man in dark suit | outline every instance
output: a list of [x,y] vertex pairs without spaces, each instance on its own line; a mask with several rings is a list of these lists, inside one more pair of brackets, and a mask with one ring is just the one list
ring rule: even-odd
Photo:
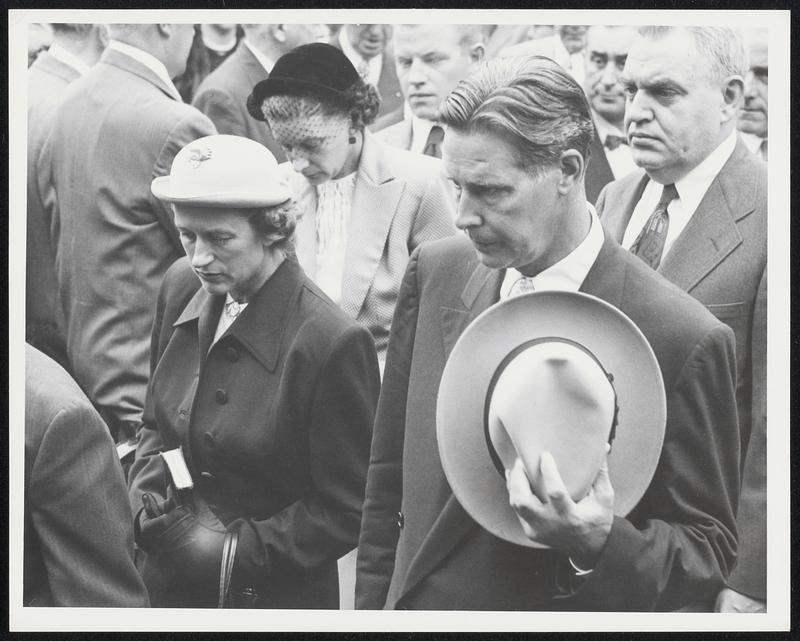
[[118,607],[145,607],[149,605],[147,592],[134,564],[133,519],[122,471],[108,430],[97,412],[75,382],[58,363],[26,344],[25,379],[25,465],[24,499],[25,509],[23,581],[23,606]]
[[275,61],[287,52],[300,45],[323,39],[329,30],[323,24],[243,24],[244,35],[235,52],[214,71],[208,75],[198,88],[192,104],[209,117],[219,133],[247,137],[267,147],[280,163],[286,159],[284,152],[274,139],[266,123],[255,119],[247,112],[247,99],[255,85],[268,77]]
[[625,122],[634,160],[643,170],[607,186],[596,206],[608,233],[627,249],[640,253],[658,272],[708,307],[715,316],[734,330],[736,340],[737,396],[742,455],[741,500],[737,523],[740,536],[740,561],[716,604],[722,611],[757,611],[764,608],[766,596],[766,428],[767,164],[751,154],[736,133],[736,116],[742,101],[746,57],[740,37],[733,30],[713,28],[644,28],[629,53],[622,79],[628,95]]
[[373,128],[381,139],[393,146],[441,158],[441,144],[444,134],[443,129],[436,122],[438,106],[469,71],[484,58],[483,29],[480,25],[419,25],[401,24],[394,27],[394,48],[396,68],[402,91],[410,113],[405,115],[403,105],[380,119]]
[[387,50],[392,34],[392,26],[387,24],[347,24],[340,30],[335,38],[331,40],[330,44],[342,50],[363,78],[377,88],[381,99],[379,117],[402,108],[403,98],[395,68],[393,55]]
[[603,187],[616,178],[620,178],[636,169],[624,132],[625,92],[619,80],[629,49],[637,34],[635,27],[621,26],[592,26],[587,30],[585,89],[591,108],[597,132],[590,148],[590,160],[587,167],[585,182],[588,200],[594,204]]
[[[442,120],[448,127],[444,156],[445,169],[459,191],[458,225],[469,236],[424,244],[413,254],[397,303],[374,431],[358,554],[356,606],[369,609],[672,610],[701,598],[714,598],[736,560],[735,515],[739,479],[733,333],[698,303],[658,275],[608,237],[586,200],[583,182],[588,145],[594,130],[584,91],[569,74],[549,59],[509,59],[492,60],[454,89],[442,109]],[[518,514],[551,548],[535,549],[513,545],[491,535],[470,518],[451,493],[439,459],[435,430],[437,388],[449,353],[464,328],[492,303],[527,288],[579,291],[604,299],[627,314],[650,341],[661,370],[667,394],[667,420],[662,450],[654,477],[639,504],[625,518],[613,514],[613,488],[602,468],[589,495],[576,503],[556,490],[538,505],[518,464],[509,472],[509,488],[524,488],[513,504]]]
[[71,84],[54,115],[51,132],[40,157],[38,172],[43,202],[51,218],[58,284],[67,326],[67,350],[74,377],[98,409],[116,439],[133,435],[141,414],[148,377],[149,337],[158,286],[168,266],[183,253],[169,209],[150,194],[151,179],[169,172],[175,153],[190,141],[215,132],[212,123],[196,109],[183,103],[170,78],[182,72],[194,32],[191,24],[111,24],[109,45],[96,66]]
[[97,62],[107,43],[107,33],[104,25],[55,23],[52,26],[54,40],[49,50],[39,55],[28,71],[28,114],[26,276],[26,340],[70,370],[66,353],[66,329],[56,283],[54,264],[55,258],[50,239],[50,221],[46,219],[38,187],[37,164],[44,143],[49,132],[53,114],[68,85]]

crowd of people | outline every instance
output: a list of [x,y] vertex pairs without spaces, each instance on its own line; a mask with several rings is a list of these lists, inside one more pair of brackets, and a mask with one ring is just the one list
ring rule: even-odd
[[[25,606],[676,611],[761,612],[766,611],[766,369],[768,78],[766,30],[713,27],[421,24],[55,24],[36,29],[29,52],[26,308]],[[443,419],[437,401],[455,345],[487,310],[525,308],[533,320],[547,293],[592,295],[624,314],[651,346],[666,409],[652,468],[634,505],[622,511],[623,484],[614,465],[614,430],[636,430],[619,371],[607,377],[616,386],[610,444],[581,496],[565,490],[568,469],[546,452],[530,463],[517,440],[491,480],[518,531],[516,539],[477,521],[440,450]],[[579,368],[581,359],[560,350],[558,360]],[[491,344],[511,325],[481,335]]]

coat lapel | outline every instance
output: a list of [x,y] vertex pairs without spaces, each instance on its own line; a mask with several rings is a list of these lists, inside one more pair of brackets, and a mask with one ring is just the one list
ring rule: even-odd
[[686,226],[662,261],[658,271],[669,280],[688,293],[731,252],[743,242],[737,226],[737,221],[753,212],[755,207],[756,185],[754,176],[737,171],[742,155],[748,153],[743,142],[739,139],[736,149],[711,185]]
[[[468,516],[456,498],[451,494],[411,562],[397,600],[407,593],[456,547],[461,540],[478,525],[472,518]],[[459,336],[469,324],[481,313],[498,300],[500,286],[502,282],[503,271],[491,269],[478,262],[459,298],[464,307],[460,309],[444,306],[440,308],[446,360]]]
[[604,228],[617,243],[621,243],[631,217],[636,205],[639,201],[649,180],[648,176],[642,172],[638,180],[634,179],[627,185],[619,198],[614,198],[613,202],[621,204],[616,208],[609,208],[607,202],[601,217]]
[[224,295],[211,296],[200,286],[173,325],[176,327],[191,322],[197,322],[198,328],[198,347],[201,368],[205,361],[214,336],[225,299]]
[[405,183],[396,179],[393,171],[386,161],[391,156],[384,145],[375,139],[370,132],[365,131],[363,149],[358,171],[349,222],[342,287],[342,309],[354,319],[358,316],[378,268]]

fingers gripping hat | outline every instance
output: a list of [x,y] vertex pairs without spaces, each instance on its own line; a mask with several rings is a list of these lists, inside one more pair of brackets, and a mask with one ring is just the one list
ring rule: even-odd
[[361,78],[354,66],[341,50],[328,44],[315,42],[297,47],[280,57],[276,62],[268,78],[256,84],[247,100],[247,106],[249,114],[259,120],[266,120],[262,111],[263,101],[268,97],[276,95],[305,95],[318,96],[338,102],[347,102],[347,91]]
[[660,456],[666,420],[666,397],[658,363],[644,335],[624,313],[598,298],[582,293],[545,291],[510,298],[487,309],[467,327],[452,350],[442,375],[437,401],[437,440],[443,469],[454,494],[469,515],[495,536],[528,547],[546,547],[527,538],[510,503],[503,472],[521,457],[534,493],[545,500],[538,466],[542,451],[550,451],[573,501],[584,499],[603,461],[608,443],[612,444],[608,457],[610,479],[615,492],[614,513],[623,517],[638,503],[650,483]]
[[151,192],[164,202],[189,204],[202,207],[224,206],[238,208],[273,206],[286,202],[292,195],[284,174],[278,170],[278,163],[268,149],[261,144],[247,138],[229,135],[213,135],[197,139],[180,150],[173,160],[170,174],[154,179],[151,184]]

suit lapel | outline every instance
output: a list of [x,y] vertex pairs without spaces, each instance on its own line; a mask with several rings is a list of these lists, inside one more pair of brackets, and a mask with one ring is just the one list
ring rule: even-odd
[[605,230],[617,243],[621,243],[631,217],[636,205],[639,201],[649,180],[648,176],[642,172],[638,179],[633,179],[625,186],[620,198],[612,200],[621,204],[616,208],[609,208],[607,202],[602,214],[602,221]]
[[191,322],[197,322],[198,328],[198,346],[201,368],[205,361],[214,336],[225,299],[224,295],[212,296],[207,293],[204,288],[200,287],[193,296],[172,326],[176,327]]
[[733,153],[712,183],[690,220],[665,257],[659,269],[660,273],[685,291],[690,292],[698,283],[730,254],[743,241],[736,223],[754,211],[758,196],[756,176],[749,172],[740,170],[750,153],[740,138]]
[[391,157],[388,148],[374,138],[369,132],[365,130],[362,156],[359,166],[349,223],[342,286],[342,309],[355,319],[361,309],[382,257],[391,224],[397,210],[404,183],[395,179],[394,173],[384,159]]
[[[407,593],[456,547],[465,536],[479,526],[472,518],[468,516],[453,494],[451,494],[411,562],[397,600]],[[488,268],[478,262],[459,297],[464,306],[460,309],[444,306],[440,308],[446,360],[459,336],[476,317],[498,300],[500,286],[502,282],[503,271]]]
[[244,71],[251,88],[259,82],[267,78],[269,74],[264,67],[256,58],[242,40],[239,45],[236,52],[231,55],[237,55],[240,59],[241,67]]

